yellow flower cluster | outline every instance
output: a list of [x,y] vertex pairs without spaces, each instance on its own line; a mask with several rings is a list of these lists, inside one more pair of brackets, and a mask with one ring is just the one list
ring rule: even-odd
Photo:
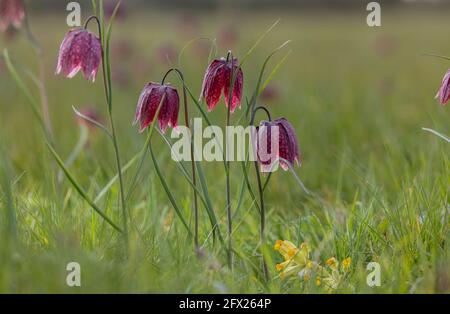
[[280,272],[280,277],[284,278],[291,275],[298,274],[305,269],[305,274],[303,275],[303,279],[309,279],[306,269],[313,264],[309,259],[309,250],[308,246],[304,242],[298,249],[292,242],[285,240],[277,240],[273,248],[280,253],[284,257],[284,262],[280,263],[276,265],[276,269]]
[[349,271],[352,261],[350,257],[344,259],[341,264],[341,268],[339,268],[339,262],[334,256],[325,261],[326,266],[324,267],[318,263],[310,260],[310,247],[305,243],[301,244],[300,248],[297,248],[292,242],[285,240],[277,240],[274,246],[274,250],[278,251],[283,256],[284,260],[282,263],[276,264],[276,269],[279,273],[280,278],[285,278],[291,276],[296,275],[305,281],[309,281],[313,275],[316,275],[315,284],[318,286],[324,286],[330,292],[331,292],[337,289],[343,278],[345,273]]

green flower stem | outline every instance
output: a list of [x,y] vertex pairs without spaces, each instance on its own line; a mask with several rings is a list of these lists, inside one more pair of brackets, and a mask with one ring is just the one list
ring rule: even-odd
[[165,80],[168,75],[173,71],[177,73],[183,83],[183,90],[184,112],[185,124],[191,131],[191,166],[192,178],[194,201],[194,243],[195,251],[198,252],[199,250],[199,223],[198,206],[198,202],[196,188],[196,168],[194,154],[194,140],[193,142],[194,134],[193,129],[190,128],[189,123],[189,118],[187,96],[187,92],[183,73],[177,68],[172,68],[167,71],[162,81],[162,85],[164,85]]
[[228,263],[230,268],[233,269],[233,261],[232,238],[232,217],[230,189],[230,165],[228,153],[228,127],[230,124],[231,108],[232,104],[234,84],[236,79],[237,73],[240,67],[237,68],[235,72],[234,67],[234,58],[232,52],[228,50],[227,59],[227,63],[231,58],[231,68],[232,74],[230,82],[229,94],[227,107],[226,124],[226,143],[225,147],[226,167],[226,208],[227,216],[228,238]]
[[[256,159],[254,162],[255,172],[257,180],[260,202],[260,242],[262,254],[263,266],[263,271],[266,281],[269,279],[268,273],[268,268],[264,258],[265,234],[265,220],[266,218],[265,213],[264,192],[264,188],[262,184],[261,175],[260,175],[258,162]],[[256,114],[259,109],[265,111],[268,117],[269,121],[271,121],[271,117],[270,113],[266,108],[262,106],[257,106],[252,112],[250,124],[253,127]]]
[[[101,12],[101,19],[96,16],[91,16],[86,20],[85,27],[86,28],[91,20],[95,20],[98,27],[99,39],[102,46],[102,51],[101,55],[102,61],[102,71],[105,96],[107,104],[109,121],[110,123],[112,140],[114,149],[115,159],[117,167],[119,182],[120,198],[121,202],[124,236],[126,247],[128,246],[128,218],[124,188],[122,170],[118,143],[112,111],[112,90],[110,74],[109,49],[109,37],[110,39],[112,21],[117,10],[120,4],[120,0],[115,9],[108,28],[107,39],[105,43],[103,36],[103,22],[103,12]],[[100,1],[101,11],[103,10],[102,1]],[[105,55],[105,47],[107,52]]]

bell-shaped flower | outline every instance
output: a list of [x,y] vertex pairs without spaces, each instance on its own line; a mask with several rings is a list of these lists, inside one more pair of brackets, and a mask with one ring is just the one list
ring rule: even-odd
[[449,101],[450,97],[450,68],[445,75],[442,81],[441,86],[436,96],[437,99],[438,97],[440,102],[443,106],[444,105]]
[[257,129],[256,142],[257,157],[263,172],[269,172],[273,171],[274,163],[279,162],[283,169],[286,170],[295,163],[300,164],[300,157],[297,137],[294,129],[290,123],[284,118],[280,118],[273,121],[262,121]]
[[5,32],[11,25],[15,28],[20,28],[22,24],[25,17],[25,9],[22,0],[0,0],[0,29]]
[[140,132],[143,132],[153,121],[161,103],[158,116],[158,122],[160,129],[164,134],[168,126],[175,128],[178,126],[179,100],[179,96],[177,90],[168,84],[163,85],[153,82],[149,82],[144,88],[141,93],[138,103],[135,118],[135,123],[140,123]]
[[76,29],[74,30],[70,30],[66,35],[60,47],[56,74],[62,73],[65,77],[72,78],[81,70],[85,78],[85,79],[95,81],[99,66],[102,61],[102,47],[99,38],[91,32],[85,29]]
[[224,57],[213,61],[209,66],[206,71],[203,82],[202,91],[200,99],[205,99],[209,111],[213,110],[219,101],[223,92],[225,100],[227,108],[230,101],[229,97],[230,95],[230,91],[232,76],[235,75],[234,86],[232,89],[232,95],[230,112],[233,112],[237,106],[241,107],[241,102],[243,86],[243,74],[242,70],[239,66],[236,58],[227,61]]

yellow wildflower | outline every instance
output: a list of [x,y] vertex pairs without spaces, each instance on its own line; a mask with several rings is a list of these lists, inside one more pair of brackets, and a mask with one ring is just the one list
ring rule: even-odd
[[318,277],[316,279],[316,285],[319,286],[321,285],[321,279],[322,278]]
[[279,251],[282,256],[283,256],[285,260],[289,260],[293,258],[297,254],[299,250],[298,249],[292,242],[285,240],[283,241],[277,241],[274,248],[278,251]]
[[278,264],[276,264],[276,270],[279,271],[280,271],[284,269],[289,265],[290,261],[286,261]]
[[275,243],[274,248],[274,250],[279,251],[281,247],[283,241],[279,240],[278,239]]
[[298,249],[296,248],[292,248],[287,251],[288,256],[292,258],[294,256],[295,256],[298,251]]
[[337,263],[336,259],[333,257],[330,258],[326,260],[326,264],[331,267],[335,267]]
[[348,258],[344,259],[342,263],[344,270],[348,270],[350,267],[352,261],[351,257],[346,257]]

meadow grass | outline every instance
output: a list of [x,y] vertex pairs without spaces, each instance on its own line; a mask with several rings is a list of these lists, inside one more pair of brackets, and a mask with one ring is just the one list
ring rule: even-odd
[[[341,293],[423,293],[450,292],[449,251],[449,199],[450,165],[448,144],[421,129],[427,126],[449,135],[449,112],[433,99],[442,76],[449,66],[448,61],[420,56],[426,52],[450,53],[450,43],[442,40],[442,30],[449,25],[439,13],[421,15],[393,12],[384,14],[382,28],[375,30],[364,26],[365,17],[357,14],[293,14],[274,12],[251,15],[246,14],[200,17],[200,37],[214,38],[226,23],[235,23],[239,31],[239,40],[231,49],[241,57],[263,31],[281,16],[281,22],[255,51],[244,67],[245,82],[244,95],[250,98],[264,57],[289,38],[292,52],[271,83],[280,90],[279,100],[267,103],[273,117],[286,116],[296,128],[304,163],[296,171],[313,195],[307,196],[288,172],[278,171],[272,177],[266,192],[267,222],[267,260],[271,280],[263,281],[259,249],[259,214],[247,192],[238,208],[243,176],[239,163],[231,163],[231,194],[234,223],[235,266],[231,272],[226,264],[226,252],[220,242],[211,239],[209,218],[202,206],[200,213],[200,242],[204,255],[199,259],[194,253],[193,242],[174,213],[148,155],[128,204],[132,218],[128,257],[124,256],[120,235],[95,214],[66,180],[56,181],[57,167],[48,151],[40,131],[22,96],[5,70],[0,71],[1,186],[0,193],[0,292],[78,292],[280,293],[324,293],[328,290],[296,277],[284,280],[278,277],[274,266],[283,259],[272,247],[276,239],[289,240],[298,245],[305,241],[311,248],[311,258],[323,265],[329,257],[353,259],[336,292]],[[127,70],[130,77],[126,85],[114,83],[114,114],[124,164],[141,149],[145,139],[131,124],[139,93],[146,81],[160,81],[168,66],[155,63],[155,52],[161,44],[170,42],[179,50],[189,40],[176,29],[176,15],[165,12],[136,15],[114,25],[112,41],[128,40],[135,51],[129,58],[112,60],[112,66]],[[79,131],[72,108],[90,104],[103,111],[105,107],[100,81],[93,85],[78,77],[70,81],[53,75],[59,45],[66,31],[64,16],[33,16],[33,27],[44,47],[48,78],[48,90],[58,152],[66,158],[78,141]],[[69,168],[93,199],[116,173],[112,148],[99,131],[90,133],[89,144]],[[184,181],[161,138],[155,137],[154,150],[163,172],[192,227],[192,188]],[[203,163],[208,188],[222,231],[226,232],[225,177],[221,163]],[[191,90],[197,95],[208,60],[189,48],[183,56],[182,67]],[[28,42],[20,36],[15,42],[2,42],[2,48],[7,47],[13,61],[34,70],[35,64]],[[116,222],[120,222],[119,191],[116,183],[97,203]],[[82,287],[72,289],[66,285],[66,264],[72,261],[80,263],[82,271]],[[373,261],[381,264],[381,287],[368,287],[366,264]],[[223,125],[226,112],[223,103],[208,117],[216,124]],[[136,164],[125,175],[125,184],[129,187]],[[220,56],[230,47],[219,47]],[[256,188],[254,173],[250,171],[251,181]],[[192,109],[191,118],[201,115]],[[181,86],[174,77],[172,84]],[[238,120],[240,111],[231,120]]]

